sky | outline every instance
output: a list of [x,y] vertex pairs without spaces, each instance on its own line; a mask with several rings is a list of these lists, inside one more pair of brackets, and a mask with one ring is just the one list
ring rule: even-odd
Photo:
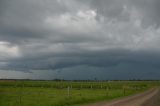
[[160,0],[0,0],[0,78],[19,79],[57,79],[80,80],[96,79],[103,80],[119,80],[142,79],[160,79],[160,5]]

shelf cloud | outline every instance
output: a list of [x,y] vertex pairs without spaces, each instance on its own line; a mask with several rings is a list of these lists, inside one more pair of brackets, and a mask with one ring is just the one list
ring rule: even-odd
[[159,10],[160,0],[66,0],[15,0],[9,1],[1,0],[0,3],[0,74],[0,78],[19,78],[52,79],[58,78],[71,79],[92,79],[96,78],[101,79],[159,79],[160,71],[159,73],[160,65],[160,47],[159,49],[160,41],[160,15]]

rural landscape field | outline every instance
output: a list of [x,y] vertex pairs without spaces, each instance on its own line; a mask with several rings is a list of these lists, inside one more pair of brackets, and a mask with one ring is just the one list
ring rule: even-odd
[[120,98],[131,95],[143,92],[149,89],[160,86],[160,82],[158,81],[35,81],[15,80],[1,80],[0,83],[0,106],[80,106],[85,104],[98,102],[101,101],[108,101],[113,99]]
[[160,0],[0,0],[0,106],[160,106]]

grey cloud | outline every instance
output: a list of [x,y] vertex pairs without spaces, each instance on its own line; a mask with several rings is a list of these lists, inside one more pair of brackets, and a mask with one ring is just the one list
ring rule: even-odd
[[125,16],[122,17],[122,14],[123,9],[124,5],[127,5],[128,1],[124,0],[118,1],[120,0],[101,0],[100,2],[96,0],[92,0],[92,4],[93,8],[96,8],[98,13],[101,15],[106,16],[104,17],[115,18],[119,18],[121,17],[124,19],[127,17]]
[[125,6],[129,7],[128,8],[128,9],[135,8],[139,11],[142,16],[143,14],[142,24],[143,22],[143,27],[147,27],[151,25],[157,25],[155,26],[159,27],[160,20],[159,19],[160,14],[159,13],[159,4],[160,4],[159,0],[120,0],[122,1],[116,0],[100,0],[100,2],[96,0],[92,0],[92,4],[91,5],[92,7],[97,9],[99,15],[102,16],[100,15],[110,18],[114,18],[119,20],[120,21],[128,21],[129,19],[129,14],[127,13],[124,14],[123,11]]
[[[47,1],[39,0],[14,0],[12,1],[0,0],[0,53],[4,53],[4,49],[5,49],[7,56],[16,53],[10,58],[3,59],[4,57],[0,56],[0,69],[7,70],[12,70],[26,72],[31,72],[34,70],[40,70],[41,75],[39,77],[43,78],[42,71],[46,72],[46,75],[50,75],[47,73],[58,74],[56,75],[67,79],[70,77],[76,79],[74,74],[79,73],[79,79],[84,79],[96,77],[102,78],[117,79],[140,78],[152,78],[155,74],[159,75],[158,69],[160,69],[159,64],[160,64],[159,57],[159,36],[160,32],[159,23],[159,0],[92,0],[71,0],[67,1],[63,0],[45,0]],[[6,46],[4,43],[9,43],[10,46]],[[39,72],[35,71],[34,74]],[[150,73],[153,75],[150,77]],[[33,79],[33,76],[29,77]],[[153,25],[156,24],[156,27]]]
[[159,18],[160,20],[160,12],[159,14],[160,7],[159,9],[160,1],[158,0],[142,0],[138,1],[140,0],[136,0],[132,1],[132,0],[131,1],[134,5],[137,9],[138,7],[138,9],[144,16],[143,22],[144,26],[148,26],[153,24],[157,25],[158,28],[159,26],[160,22]]
[[[86,53],[88,52],[84,53],[76,54],[77,53],[69,54],[62,54],[52,55],[44,57],[33,58],[26,60],[25,58],[25,60],[13,61],[7,66],[9,69],[20,70],[28,70],[32,69],[37,70],[39,69],[44,70],[48,70],[46,69],[52,70],[63,69],[78,66],[84,65],[94,67],[100,67],[106,68],[113,67],[117,67],[122,64],[126,64],[128,66],[130,65],[135,66],[135,71],[141,67],[145,69],[146,68],[149,66],[150,67],[159,68],[160,61],[159,60],[160,56],[158,54],[152,53],[151,54],[142,52],[140,53],[129,52],[127,54],[126,51],[122,52],[120,51],[116,51],[118,53],[115,53],[115,51],[109,51],[111,52],[104,52]],[[140,66],[141,65],[143,66]]]
[[1,3],[2,1],[1,5],[5,5],[5,7],[1,9],[0,21],[1,23],[0,27],[1,37],[0,35],[1,40],[9,40],[10,42],[14,41],[18,42],[21,40],[36,38],[40,37],[40,38],[45,35],[46,35],[47,31],[48,30],[44,27],[43,22],[47,15],[54,14],[59,14],[64,12],[67,11],[67,8],[55,1],[43,1],[43,0],[38,2],[33,0],[20,0],[8,1],[4,1],[2,0]]

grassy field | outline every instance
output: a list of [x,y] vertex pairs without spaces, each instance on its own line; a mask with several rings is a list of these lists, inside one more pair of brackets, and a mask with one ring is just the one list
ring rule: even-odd
[[141,92],[148,89],[152,87],[159,86],[160,82],[158,81],[117,81],[97,82],[82,82],[62,81],[24,81],[16,80],[18,81],[10,80],[1,80],[0,83],[0,106],[74,106],[82,104],[94,102],[104,100],[110,100],[112,99],[130,95]]

